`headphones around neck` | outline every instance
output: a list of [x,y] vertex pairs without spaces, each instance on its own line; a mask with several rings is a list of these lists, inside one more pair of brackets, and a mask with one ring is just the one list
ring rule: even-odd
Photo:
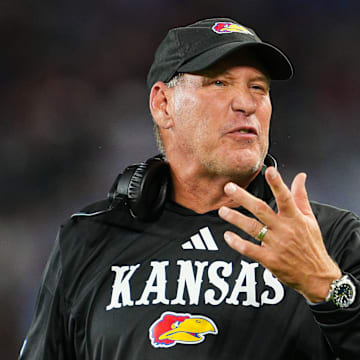
[[[163,155],[159,154],[143,162],[128,166],[122,173],[118,175],[108,194],[108,198],[111,203],[111,208],[115,208],[120,204],[125,204],[128,208],[132,216],[142,221],[149,222],[154,221],[159,218],[162,212],[171,187],[170,168]],[[273,155],[267,154],[264,162],[265,166],[273,166],[277,169],[277,163]]]
[[170,178],[170,169],[168,164],[162,155],[158,155],[140,163],[128,166],[116,179],[108,194],[108,198],[111,202],[111,207],[114,208],[121,203],[125,204],[133,217],[146,222],[155,221],[162,213],[171,183]]

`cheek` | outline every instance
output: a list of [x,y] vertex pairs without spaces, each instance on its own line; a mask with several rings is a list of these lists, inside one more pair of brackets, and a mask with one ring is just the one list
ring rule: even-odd
[[199,136],[200,132],[207,130],[208,107],[204,105],[206,103],[200,98],[192,93],[185,93],[179,92],[174,99],[173,107],[173,111],[175,122],[177,127],[185,131],[191,136]]
[[186,117],[190,117],[192,114],[198,107],[199,106],[197,98],[194,93],[190,91],[186,91],[181,87],[175,89],[175,91],[173,101],[173,113],[175,117],[183,118]]
[[259,105],[258,119],[259,119],[261,125],[262,135],[264,136],[268,136],[269,132],[271,115],[272,115],[272,106],[269,98],[265,98]]
[[200,116],[201,112],[200,105],[196,98],[189,95],[179,94],[174,100],[173,107],[173,111],[174,127],[173,129],[175,137],[177,143],[183,147],[189,148],[194,146],[193,143],[198,141],[199,133],[198,129],[201,121],[201,117]]

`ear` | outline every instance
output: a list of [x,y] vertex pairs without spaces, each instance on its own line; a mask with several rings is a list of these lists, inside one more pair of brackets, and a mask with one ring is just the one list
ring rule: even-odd
[[168,129],[173,126],[173,121],[170,110],[170,97],[172,93],[172,89],[170,89],[162,82],[156,82],[153,86],[151,90],[149,102],[150,110],[154,120],[160,128]]

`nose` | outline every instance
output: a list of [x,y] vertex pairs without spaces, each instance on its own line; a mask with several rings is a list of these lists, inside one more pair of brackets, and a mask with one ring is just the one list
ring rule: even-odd
[[243,88],[238,88],[235,90],[234,88],[234,93],[231,104],[232,110],[237,112],[241,112],[245,114],[245,115],[249,115],[255,112],[257,108],[257,105],[255,97],[247,87],[241,87]]

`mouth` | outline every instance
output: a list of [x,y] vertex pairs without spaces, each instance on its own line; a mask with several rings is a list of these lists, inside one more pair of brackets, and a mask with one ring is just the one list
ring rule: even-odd
[[239,140],[244,139],[248,140],[253,139],[258,136],[258,133],[255,127],[245,126],[241,126],[243,127],[238,127],[230,130],[227,134],[234,138]]
[[243,130],[238,130],[234,132],[237,132],[245,134],[253,134],[257,135],[256,134],[253,130],[248,129],[248,130],[241,129]]

